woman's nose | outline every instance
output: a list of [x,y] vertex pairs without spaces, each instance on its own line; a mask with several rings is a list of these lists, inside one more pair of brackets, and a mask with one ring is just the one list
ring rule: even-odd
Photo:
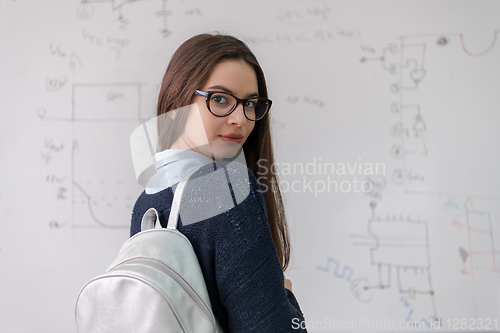
[[245,123],[249,120],[245,117],[243,105],[242,104],[238,104],[236,108],[228,117],[229,119],[227,120],[231,123],[236,123],[240,125],[246,124]]

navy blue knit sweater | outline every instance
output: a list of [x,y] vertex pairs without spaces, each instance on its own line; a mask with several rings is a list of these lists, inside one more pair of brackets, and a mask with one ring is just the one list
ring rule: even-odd
[[[181,212],[178,223],[178,230],[190,240],[199,261],[207,287],[214,315],[226,333],[249,332],[277,333],[282,332],[306,332],[297,328],[304,318],[294,294],[289,290],[284,288],[284,279],[276,249],[271,235],[264,198],[261,188],[251,170],[239,163],[223,161],[205,165],[194,173],[189,179],[184,190],[180,208]],[[131,229],[131,237],[140,231],[142,216],[152,206],[159,212],[161,225],[166,228],[176,184],[154,194],[147,194],[143,191],[136,201],[132,214]],[[232,204],[228,207],[227,201],[228,194]]]

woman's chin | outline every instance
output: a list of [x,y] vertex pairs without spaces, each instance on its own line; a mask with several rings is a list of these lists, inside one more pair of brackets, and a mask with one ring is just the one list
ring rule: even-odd
[[231,159],[235,157],[239,152],[242,147],[239,143],[234,142],[222,141],[212,141],[212,153],[216,160],[229,159]]

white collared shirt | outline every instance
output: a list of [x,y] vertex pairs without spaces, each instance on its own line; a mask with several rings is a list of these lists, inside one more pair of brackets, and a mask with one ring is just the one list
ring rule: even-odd
[[198,168],[214,161],[211,158],[203,154],[191,150],[175,149],[167,149],[154,155],[156,174],[148,180],[145,190],[146,194],[153,194],[161,191],[180,181],[184,174],[188,171],[194,168]]

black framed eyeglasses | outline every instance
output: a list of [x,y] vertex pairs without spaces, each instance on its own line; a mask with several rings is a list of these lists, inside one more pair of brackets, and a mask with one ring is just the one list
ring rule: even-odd
[[248,120],[255,121],[262,119],[271,108],[272,101],[266,98],[254,97],[246,99],[240,99],[233,95],[226,92],[213,91],[203,92],[205,91],[196,90],[194,94],[205,97],[207,108],[214,116],[221,117],[227,116],[234,111],[240,102],[243,106],[245,116]]

